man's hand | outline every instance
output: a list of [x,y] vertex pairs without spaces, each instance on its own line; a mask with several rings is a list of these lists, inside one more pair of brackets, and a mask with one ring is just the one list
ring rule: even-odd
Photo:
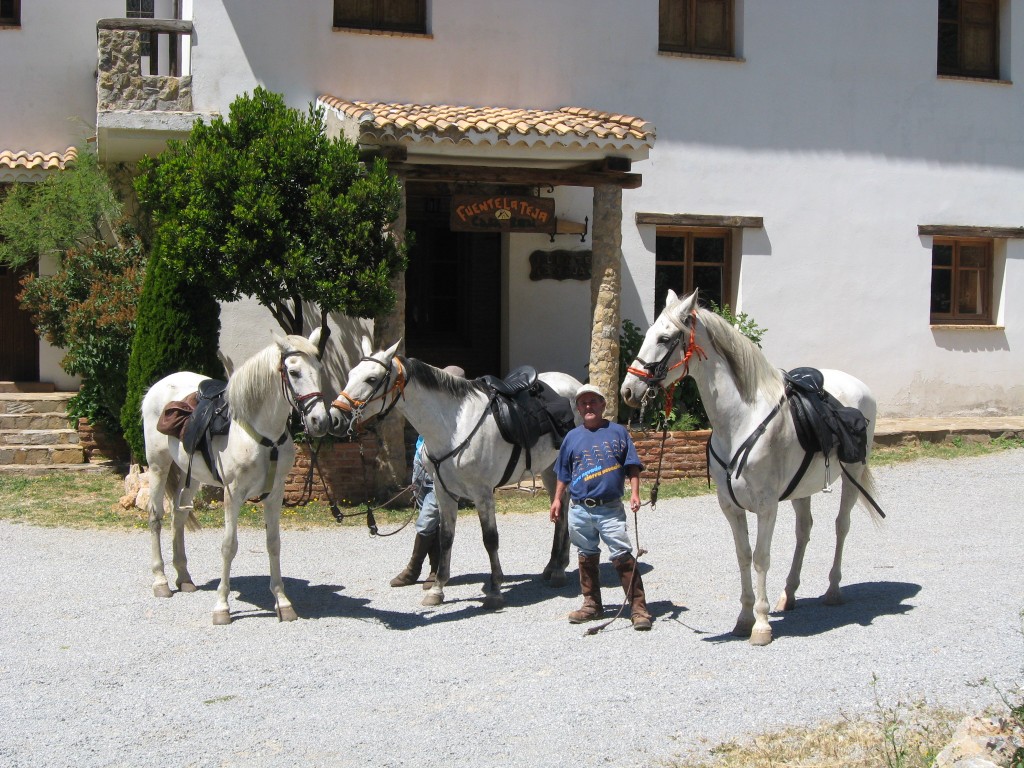
[[554,523],[560,519],[562,502],[561,496],[556,496],[550,507],[549,517],[550,521]]

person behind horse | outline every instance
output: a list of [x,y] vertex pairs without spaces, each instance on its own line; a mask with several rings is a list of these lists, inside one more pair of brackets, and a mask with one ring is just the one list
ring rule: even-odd
[[[440,512],[434,489],[434,481],[425,466],[426,451],[423,438],[418,436],[415,448],[412,471],[412,482],[416,504],[419,508],[416,524],[416,534],[411,558],[405,569],[390,581],[391,587],[402,587],[417,583],[425,560],[429,558],[429,574],[423,583],[423,589],[429,589],[435,580],[440,555],[439,526]],[[449,366],[443,369],[446,373],[461,378],[465,377],[465,371],[457,366]]]
[[621,425],[604,418],[606,399],[599,388],[586,383],[576,393],[576,406],[584,421],[564,438],[555,466],[557,481],[555,496],[550,508],[550,520],[555,523],[562,513],[562,500],[565,490],[569,489],[568,525],[570,540],[578,549],[579,574],[583,606],[568,615],[569,623],[580,623],[601,618],[603,614],[599,570],[601,540],[607,547],[631,608],[632,625],[635,630],[650,630],[651,618],[647,610],[643,583],[629,540],[622,497],[627,477],[630,485],[630,507],[635,512],[640,508],[639,479],[642,466],[628,431]]

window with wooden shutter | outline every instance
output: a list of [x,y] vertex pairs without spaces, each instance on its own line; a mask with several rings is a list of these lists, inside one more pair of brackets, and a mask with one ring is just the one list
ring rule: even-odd
[[967,240],[947,238],[934,238],[932,250],[932,268],[930,320],[932,324],[989,324],[993,322],[991,307],[993,262],[993,245],[991,240]]
[[726,229],[691,229],[671,227],[658,227],[656,236],[655,299],[655,313],[659,314],[664,307],[667,293],[670,288],[681,296],[698,289],[704,300],[713,302],[720,307],[732,302],[729,294],[731,254],[731,232]]
[[660,0],[659,11],[659,51],[725,56],[734,56],[733,27],[734,0]]
[[343,28],[414,33],[426,34],[426,0],[334,0],[334,26]]
[[998,45],[999,41],[999,0],[938,0],[938,41],[937,70],[939,75],[946,75],[994,79],[999,77]]
[[0,0],[0,26],[20,26],[20,0]]

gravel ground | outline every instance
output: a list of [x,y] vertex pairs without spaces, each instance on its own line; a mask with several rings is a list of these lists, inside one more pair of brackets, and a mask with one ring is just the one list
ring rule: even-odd
[[[1022,453],[1018,451],[951,461],[928,460],[876,470],[878,497],[890,517],[876,528],[862,509],[855,510],[844,563],[845,606],[827,609],[816,600],[827,584],[838,495],[815,497],[817,527],[808,550],[797,611],[773,616],[774,644],[758,649],[728,636],[738,610],[738,578],[731,536],[713,497],[663,501],[640,516],[644,577],[655,625],[650,633],[633,632],[623,620],[590,638],[564,618],[578,604],[578,586],[552,590],[536,581],[549,547],[550,525],[540,516],[508,516],[499,520],[508,605],[496,614],[480,610],[480,589],[487,567],[476,519],[461,518],[446,605],[425,609],[419,587],[392,589],[387,583],[409,556],[412,528],[390,538],[370,539],[361,527],[283,532],[285,586],[302,619],[281,625],[272,616],[263,533],[243,528],[233,572],[231,626],[210,625],[219,568],[219,531],[205,530],[188,538],[191,571],[201,591],[160,600],[151,596],[147,533],[42,529],[0,522],[0,596],[7,617],[0,625],[0,762],[5,766],[652,766],[746,734],[877,711],[876,694],[883,705],[920,700],[972,710],[999,701],[986,676],[1005,689],[1021,681],[1024,650],[1019,614],[1024,603]],[[792,508],[782,507],[768,587],[773,600],[782,588],[793,542]],[[621,597],[611,565],[601,565],[606,604]]]

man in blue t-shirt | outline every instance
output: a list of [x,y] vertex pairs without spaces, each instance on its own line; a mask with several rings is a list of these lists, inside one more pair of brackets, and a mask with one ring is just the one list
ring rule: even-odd
[[635,512],[640,508],[639,479],[642,466],[628,431],[620,424],[609,422],[604,416],[606,401],[600,389],[587,383],[576,392],[576,406],[584,421],[564,438],[555,467],[557,482],[555,497],[550,509],[550,518],[554,523],[562,515],[562,500],[565,490],[569,492],[568,528],[571,542],[578,548],[580,584],[584,602],[581,608],[568,614],[570,623],[580,623],[601,618],[603,613],[599,574],[600,542],[605,542],[631,607],[631,617],[634,630],[651,629],[651,617],[647,610],[642,579],[633,556],[626,525],[626,516],[622,499],[626,478],[630,485],[630,507]]

